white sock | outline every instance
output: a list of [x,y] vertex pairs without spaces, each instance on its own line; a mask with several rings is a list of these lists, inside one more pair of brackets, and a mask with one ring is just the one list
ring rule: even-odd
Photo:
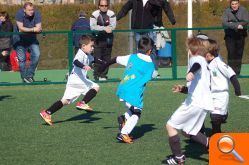
[[124,115],[126,120],[127,120],[131,117],[132,113],[130,110],[127,110],[127,113],[126,111]]
[[121,133],[122,134],[130,134],[132,130],[133,130],[137,123],[139,118],[138,117],[137,115],[132,115],[126,122],[124,127],[122,128]]

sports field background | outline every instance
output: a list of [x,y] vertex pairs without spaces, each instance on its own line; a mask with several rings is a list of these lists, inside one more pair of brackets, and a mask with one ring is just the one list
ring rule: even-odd
[[[145,165],[154,165],[161,164],[161,162],[170,152],[164,127],[165,122],[185,98],[185,94],[174,94],[170,91],[173,84],[184,84],[184,80],[170,80],[166,81],[153,81],[147,84],[147,89],[145,93],[144,108],[140,121],[132,133],[136,140],[134,144],[128,144],[120,143],[115,139],[118,129],[117,120],[117,116],[125,112],[124,104],[120,103],[115,95],[116,89],[118,82],[100,83],[101,90],[97,96],[90,104],[95,110],[92,114],[84,111],[79,111],[75,109],[75,103],[64,108],[53,115],[54,126],[49,126],[44,123],[39,115],[41,108],[46,108],[54,102],[62,97],[65,88],[65,84],[56,85],[0,86],[0,93],[0,165],[25,165],[29,164],[36,165],[75,164],[92,165],[115,164],[124,165],[128,164]],[[248,110],[249,104],[249,100],[243,100],[235,96],[231,88],[230,103],[230,112],[228,122],[223,127],[224,132],[249,132]],[[204,165],[208,164],[208,154],[202,147],[183,138],[182,139],[182,149],[186,152],[187,158],[187,165]],[[239,79],[242,89],[242,94],[249,94],[249,79]],[[206,122],[206,126],[210,128],[210,118],[207,115]],[[55,78],[58,74],[53,74],[51,78]],[[1,82],[5,80],[1,76]],[[19,72],[16,80],[18,80]],[[60,76],[59,80],[63,80]],[[49,75],[46,75],[49,80]],[[114,74],[120,74],[119,72]]]

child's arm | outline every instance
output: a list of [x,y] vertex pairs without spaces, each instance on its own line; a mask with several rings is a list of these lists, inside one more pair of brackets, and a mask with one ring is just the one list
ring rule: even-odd
[[186,86],[180,85],[174,85],[172,89],[173,92],[176,93],[180,92],[181,93],[187,94],[188,92],[188,88]]
[[101,67],[100,71],[103,71],[108,67],[113,64],[118,63],[118,64],[126,66],[128,62],[130,55],[125,55],[127,56],[118,56],[113,58],[109,61],[106,61],[106,64],[103,64]]
[[89,66],[85,65],[78,60],[76,60],[78,59],[74,60],[73,64],[78,67],[83,69],[88,70],[86,71],[93,69]]
[[194,75],[201,67],[202,66],[198,63],[194,63],[190,69],[186,76],[186,80],[188,81],[192,81],[194,79]]
[[239,82],[236,76],[237,75],[235,75],[231,77],[230,80],[234,88],[235,94],[236,96],[240,96],[241,95],[241,91]]

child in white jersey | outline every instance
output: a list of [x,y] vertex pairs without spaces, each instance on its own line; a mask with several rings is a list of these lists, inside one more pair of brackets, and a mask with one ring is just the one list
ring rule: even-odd
[[229,81],[231,81],[235,91],[235,95],[237,96],[241,95],[240,85],[237,79],[236,74],[233,70],[233,69],[223,62],[219,56],[219,47],[216,41],[211,39],[207,39],[209,43],[204,46],[208,49],[208,53],[206,55],[206,60],[209,62],[208,66],[211,76],[211,89],[214,107],[214,109],[210,114],[212,126],[212,134],[219,133],[221,132],[221,124],[225,122],[227,118],[228,114],[229,92]]
[[204,122],[207,112],[208,111],[213,110],[211,93],[210,88],[210,74],[207,68],[207,63],[204,57],[207,52],[199,38],[193,37],[188,39],[186,44],[188,49],[189,57],[189,65],[188,72],[186,76],[187,86],[176,85],[172,88],[173,92],[179,92],[188,93],[187,97],[180,107],[177,109],[168,121],[166,125],[166,129],[168,133],[169,139],[169,143],[173,155],[169,156],[162,162],[168,164],[178,164],[183,165],[185,161],[185,155],[182,153],[180,143],[180,138],[177,130],[182,130],[185,135],[189,137],[193,140],[207,147],[208,147],[208,139],[203,133],[199,132]]
[[81,47],[75,56],[73,63],[73,68],[67,82],[66,89],[62,98],[62,99],[57,101],[53,104],[47,109],[41,110],[40,115],[44,120],[47,124],[51,125],[53,124],[52,122],[51,115],[60,109],[65,105],[67,105],[75,101],[80,95],[84,95],[84,97],[81,101],[76,104],[76,108],[81,110],[92,111],[92,109],[87,103],[91,101],[96,95],[99,90],[99,85],[95,83],[87,78],[87,71],[91,70],[91,68],[90,64],[93,62],[97,62],[90,54],[92,53],[94,44],[94,41],[92,37],[85,35],[84,35],[80,38],[79,43]]

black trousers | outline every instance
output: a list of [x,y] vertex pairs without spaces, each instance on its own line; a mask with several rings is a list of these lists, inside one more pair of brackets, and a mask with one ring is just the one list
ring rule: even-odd
[[[100,59],[104,61],[110,61],[111,57],[112,47],[112,45],[104,46],[103,48],[103,44],[99,44],[101,45],[95,45],[94,52],[94,57]],[[98,77],[107,78],[107,74],[108,74],[109,67],[107,68],[102,72],[99,71],[99,69],[101,65],[95,63],[94,68],[94,74],[93,72],[94,78],[100,78]]]
[[245,37],[235,38],[225,36],[225,42],[228,54],[228,65],[235,71],[236,75],[238,75],[240,74],[242,61],[243,54],[245,42]]

